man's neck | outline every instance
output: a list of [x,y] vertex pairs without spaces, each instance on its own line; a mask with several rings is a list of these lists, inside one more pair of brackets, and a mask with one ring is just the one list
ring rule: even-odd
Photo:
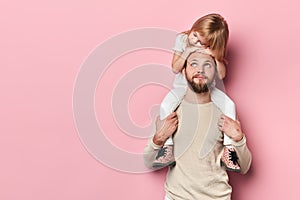
[[193,91],[188,87],[187,90],[186,94],[184,98],[185,101],[196,104],[203,104],[211,102],[211,99],[210,92],[200,93],[196,93]]

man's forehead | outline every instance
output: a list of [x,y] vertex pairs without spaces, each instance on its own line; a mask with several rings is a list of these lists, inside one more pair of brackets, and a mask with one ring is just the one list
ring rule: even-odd
[[210,55],[199,52],[195,52],[193,53],[188,57],[188,61],[194,60],[198,60],[199,61],[204,60],[214,62],[213,58],[210,56]]

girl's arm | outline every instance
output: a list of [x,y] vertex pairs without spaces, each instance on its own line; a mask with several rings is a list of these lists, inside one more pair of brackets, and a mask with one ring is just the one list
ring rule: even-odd
[[172,65],[172,71],[176,74],[177,74],[182,71],[185,61],[185,58],[183,56],[184,52],[180,54],[180,52],[176,52],[173,54]]
[[186,47],[185,51],[184,52],[180,52],[176,51],[173,56],[172,63],[172,71],[176,74],[182,71],[185,62],[187,57],[193,52],[199,50],[199,48],[197,47]]

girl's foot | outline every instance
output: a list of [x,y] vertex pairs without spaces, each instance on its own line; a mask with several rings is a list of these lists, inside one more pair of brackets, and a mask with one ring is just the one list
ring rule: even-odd
[[162,168],[167,166],[171,166],[175,165],[175,159],[173,153],[173,145],[164,145],[158,152],[156,158],[152,165],[153,168]]
[[241,171],[241,169],[238,163],[238,157],[234,148],[233,147],[229,147],[225,146],[224,149],[224,151],[221,160],[221,165],[226,167],[226,168],[228,171],[239,172]]

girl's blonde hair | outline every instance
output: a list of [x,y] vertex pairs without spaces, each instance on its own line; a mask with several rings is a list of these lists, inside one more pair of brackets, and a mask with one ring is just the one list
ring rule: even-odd
[[195,31],[199,33],[205,39],[205,43],[208,45],[211,50],[215,51],[215,58],[220,61],[226,62],[225,57],[226,55],[227,43],[229,35],[228,25],[224,18],[221,15],[217,14],[209,14],[199,18],[193,25],[192,27],[189,31],[183,32],[189,35],[192,31]]

